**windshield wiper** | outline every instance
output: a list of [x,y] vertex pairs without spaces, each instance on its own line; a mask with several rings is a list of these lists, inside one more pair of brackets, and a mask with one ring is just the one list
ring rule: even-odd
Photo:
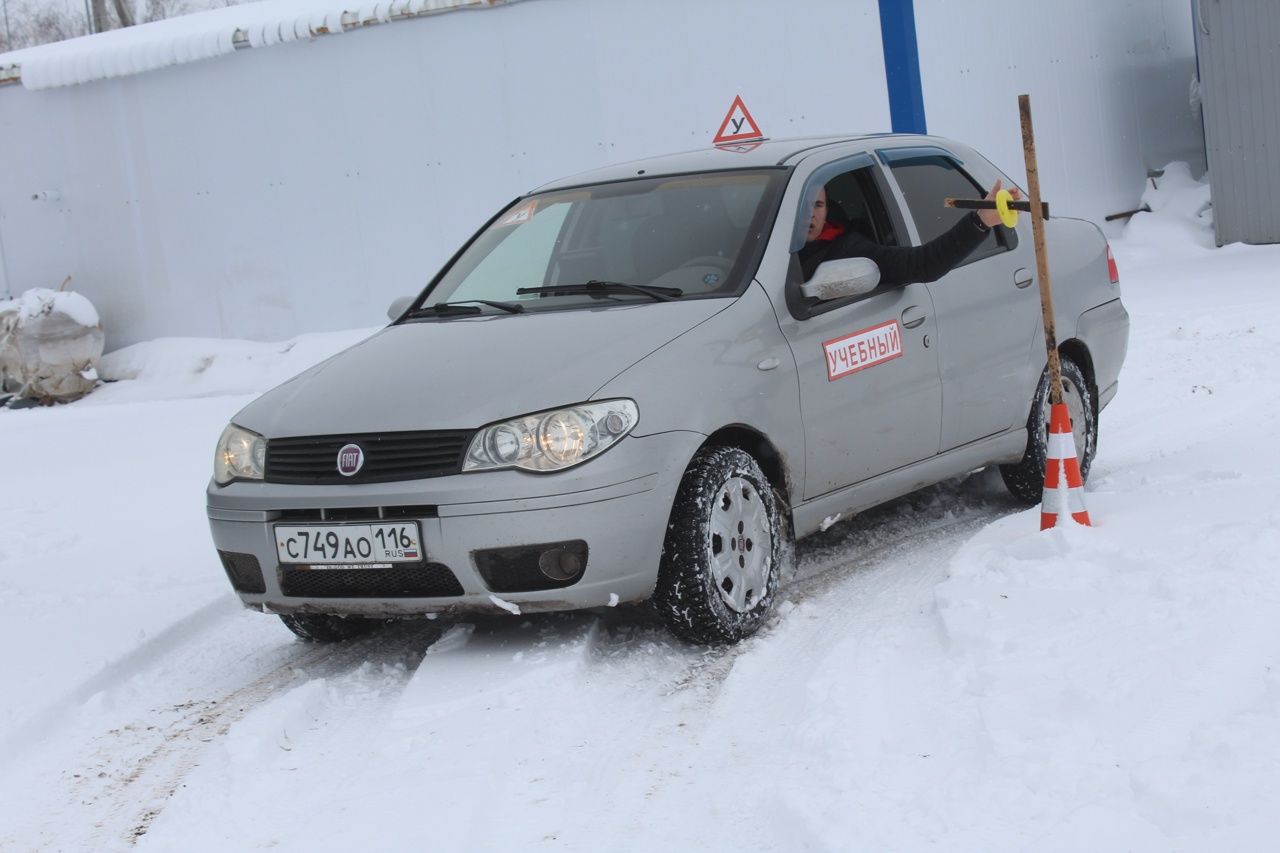
[[596,297],[604,297],[611,293],[638,293],[649,297],[657,301],[669,301],[683,297],[682,289],[668,287],[639,285],[622,282],[591,280],[585,283],[575,284],[566,284],[538,287],[517,288],[516,295],[535,294],[562,295],[577,295],[584,294]]
[[410,317],[430,313],[439,315],[456,314],[478,314],[482,311],[478,305],[468,303],[477,303],[499,309],[508,313],[516,314],[525,312],[524,306],[518,303],[478,299],[470,299],[453,302],[442,302],[427,306],[417,308],[410,312]]

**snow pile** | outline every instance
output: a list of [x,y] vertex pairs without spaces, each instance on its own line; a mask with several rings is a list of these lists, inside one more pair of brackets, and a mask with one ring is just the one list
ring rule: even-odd
[[26,291],[16,299],[0,301],[0,383],[23,396],[45,400],[71,401],[89,393],[97,383],[96,364],[103,351],[104,337],[98,314],[88,299],[77,293],[37,288]]
[[[1144,198],[1153,212],[1136,216],[1124,236],[1113,244],[1133,325],[1130,353],[1115,402],[1100,418],[1099,456],[1085,498],[1095,525],[1037,532],[1035,510],[998,521],[977,535],[957,552],[934,596],[957,693],[951,702],[980,720],[986,796],[1042,825],[1055,848],[1082,849],[1105,837],[1115,849],[1258,849],[1280,829],[1270,798],[1280,782],[1280,579],[1273,566],[1280,547],[1280,514],[1273,497],[1280,461],[1272,450],[1280,400],[1272,363],[1280,342],[1280,303],[1270,271],[1280,256],[1273,247],[1213,247],[1207,182],[1191,180],[1183,164],[1174,163]],[[1205,312],[1204,282],[1213,282],[1213,313]]]
[[[987,742],[988,788],[1026,789],[1016,798],[1020,814],[1060,814],[1062,846],[1078,848],[1102,834],[1123,849],[1157,849],[1168,839],[1186,838],[1190,849],[1245,849],[1277,828],[1270,793],[1280,781],[1276,760],[1280,750],[1280,635],[1275,630],[1280,583],[1271,563],[1280,546],[1276,514],[1251,522],[1250,497],[1240,497],[1241,474],[1213,476],[1193,467],[1181,476],[1142,477],[1161,486],[1142,488],[1134,472],[1125,472],[1126,494],[1091,493],[1090,508],[1106,525],[1093,529],[1073,527],[1040,535],[1023,514],[994,525],[961,550],[951,564],[951,578],[937,588],[939,609],[962,698],[976,709]],[[1099,805],[1075,817],[1059,813],[1061,802],[1082,802],[1084,792]],[[1196,519],[1186,517],[1187,505],[1202,501]]]
[[1140,212],[1131,217],[1123,236],[1133,260],[1154,260],[1171,252],[1195,254],[1198,248],[1215,248],[1209,178],[1207,173],[1199,180],[1193,179],[1187,162],[1175,161],[1165,167],[1161,176],[1149,179],[1141,201],[1151,212]]
[[375,332],[377,327],[344,331],[302,335],[289,341],[267,343],[250,341],[194,338],[169,338],[139,343],[109,353],[102,358],[99,369],[103,379],[118,382],[99,395],[104,402],[150,399],[260,393],[283,382],[306,369],[359,342]]

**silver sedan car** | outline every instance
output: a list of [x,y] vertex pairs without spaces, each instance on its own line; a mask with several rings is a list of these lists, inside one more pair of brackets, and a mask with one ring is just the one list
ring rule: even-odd
[[[969,147],[935,136],[881,135],[777,141],[661,157],[590,172],[543,187],[496,213],[417,296],[393,304],[391,326],[260,397],[237,414],[219,441],[206,502],[213,538],[230,582],[246,606],[277,614],[302,638],[321,641],[349,638],[391,618],[434,613],[570,610],[652,600],[675,634],[696,642],[732,642],[757,630],[769,613],[781,580],[785,540],[816,532],[827,517],[856,512],[946,478],[996,464],[1014,496],[1031,504],[1040,499],[1046,449],[1046,358],[1029,220],[995,229],[960,263],[935,283],[882,283],[876,263],[861,257],[827,260],[806,281],[799,262],[819,186],[832,216],[878,244],[905,247],[927,243],[967,214],[943,206],[944,197],[979,197],[1005,175]],[[1054,217],[1046,222],[1064,384],[1083,473],[1096,452],[1098,415],[1116,393],[1129,327],[1107,242],[1095,224]]]

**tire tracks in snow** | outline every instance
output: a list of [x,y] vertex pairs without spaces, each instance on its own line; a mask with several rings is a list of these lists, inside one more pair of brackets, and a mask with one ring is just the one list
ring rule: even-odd
[[[778,610],[758,634],[735,646],[710,648],[686,666],[665,695],[673,700],[689,694],[701,711],[691,722],[684,749],[691,754],[714,754],[724,748],[722,728],[741,718],[734,704],[744,697],[760,697],[807,687],[821,668],[830,665],[829,648],[851,636],[859,645],[884,633],[907,612],[918,612],[917,602],[938,583],[947,559],[977,530],[1022,508],[1002,493],[991,494],[979,478],[971,482],[952,481],[872,510],[797,544],[794,579],[780,590]],[[797,752],[807,749],[808,727],[793,725],[793,706],[767,702],[755,712],[756,723],[797,739]],[[797,837],[821,838],[820,830],[797,809],[778,802],[775,806],[788,816],[788,842],[774,847],[762,836],[763,849],[791,849]],[[690,793],[679,772],[655,773],[645,799],[679,798]],[[821,605],[800,611],[795,608],[811,603]]]
[[[259,706],[310,680],[344,675],[367,663],[404,662],[407,677],[442,631],[436,622],[393,623],[378,633],[343,644],[316,645],[299,642],[287,646],[282,660],[234,688],[211,699],[190,698],[175,704],[150,708],[131,721],[90,737],[87,763],[77,771],[64,774],[71,783],[64,812],[49,814],[45,827],[66,830],[71,813],[90,812],[89,837],[71,845],[85,849],[112,849],[135,844],[145,833],[202,758],[211,743],[225,736],[231,727]],[[46,832],[44,837],[68,844],[64,831]]]
[[[129,722],[92,736],[76,759],[77,773],[65,772],[63,781],[72,783],[63,808],[49,814],[42,837],[57,846],[82,846],[65,836],[68,825],[78,823],[92,834],[82,844],[87,850],[130,846],[144,836],[209,748],[252,710],[308,681],[348,674],[365,663],[403,662],[407,684],[427,651],[451,623],[421,621],[389,624],[383,631],[341,645],[290,644],[246,673],[239,685],[206,699],[183,695],[176,704],[155,704]],[[937,579],[926,573],[891,570],[903,557],[1018,510],[1007,497],[995,497],[973,477],[936,486],[854,517],[798,544],[793,579],[781,590],[779,603],[792,605],[837,594],[857,600],[852,617],[875,625],[886,595],[897,599]],[[697,706],[712,707],[741,657],[768,653],[786,627],[788,646],[797,638],[785,612],[775,616],[760,634],[734,647],[693,648],[671,638],[655,617],[634,608],[594,614],[594,625],[580,640],[587,668],[604,681],[650,679],[668,665],[671,675],[661,678],[660,696],[691,697]],[[79,705],[96,693],[205,636],[214,644],[232,612],[215,602],[89,681],[75,693]],[[804,637],[819,637],[834,618],[849,619],[849,608],[842,605],[799,631]],[[557,634],[580,624],[578,620],[562,622],[553,614],[528,618]],[[480,630],[507,634],[517,648],[525,635],[503,620]],[[396,702],[403,689],[397,688],[385,701]],[[650,666],[645,659],[656,655],[661,666]],[[513,662],[512,676],[523,670]]]
[[33,715],[0,741],[0,753],[12,758],[18,756],[28,747],[43,741],[58,727],[66,724],[70,711],[81,707],[94,696],[118,684],[170,652],[174,645],[191,641],[243,607],[231,596],[221,596],[197,609],[139,645],[126,654],[105,666],[85,681]]

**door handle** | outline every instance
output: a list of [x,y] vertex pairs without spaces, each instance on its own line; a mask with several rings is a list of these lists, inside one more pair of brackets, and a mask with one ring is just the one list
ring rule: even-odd
[[902,311],[901,318],[903,326],[908,329],[913,329],[918,327],[925,322],[926,316],[925,311],[918,306],[911,306]]
[[1034,278],[1031,272],[1025,268],[1019,268],[1014,273],[1014,283],[1017,288],[1024,289],[1033,283]]

